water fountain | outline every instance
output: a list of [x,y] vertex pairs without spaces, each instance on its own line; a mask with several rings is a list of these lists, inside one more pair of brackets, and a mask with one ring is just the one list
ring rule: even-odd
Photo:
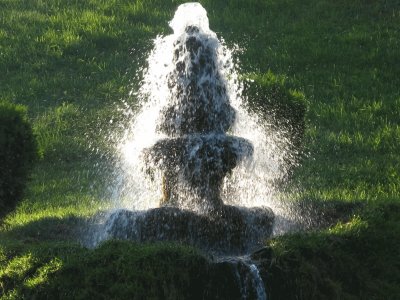
[[218,278],[230,273],[229,288],[234,296],[241,299],[267,299],[262,276],[250,254],[261,247],[266,238],[279,231],[288,223],[274,186],[274,182],[283,182],[288,172],[287,160],[291,160],[289,142],[282,133],[256,114],[248,111],[243,104],[242,90],[230,49],[217,39],[217,35],[209,29],[207,13],[199,3],[188,3],[179,6],[170,24],[174,34],[156,37],[154,49],[149,54],[140,89],[134,93],[142,106],[135,113],[124,111],[132,122],[118,138],[115,180],[112,185],[115,196],[115,209],[105,215],[105,219],[96,224],[87,244],[92,246],[105,239],[126,239],[139,242],[170,241],[196,246],[213,257],[214,273],[210,273],[210,278]]
[[[108,237],[128,239],[139,241],[175,241],[193,245],[215,253],[243,254],[247,252],[271,234],[274,217],[272,210],[267,207],[243,207],[225,204],[221,196],[222,188],[226,176],[232,173],[234,168],[251,160],[254,152],[254,146],[249,140],[229,134],[235,124],[236,112],[230,102],[230,94],[227,75],[220,57],[221,45],[214,32],[209,29],[207,14],[204,8],[198,3],[188,3],[180,6],[170,24],[175,33],[163,39],[165,52],[170,52],[162,66],[166,69],[159,78],[164,84],[152,89],[151,93],[166,98],[157,102],[154,115],[156,115],[154,130],[157,136],[151,143],[141,147],[137,157],[141,160],[141,170],[157,185],[161,186],[161,199],[158,207],[142,210],[118,209],[110,216],[106,224]],[[164,93],[159,92],[164,88]]]

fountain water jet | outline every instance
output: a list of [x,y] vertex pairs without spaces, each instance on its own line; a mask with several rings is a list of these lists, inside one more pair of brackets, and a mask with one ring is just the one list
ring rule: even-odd
[[[155,166],[163,171],[163,204],[176,206],[207,212],[221,209],[223,205],[220,195],[221,186],[224,178],[237,164],[241,160],[252,155],[253,149],[251,143],[244,139],[224,134],[233,126],[235,118],[235,110],[230,106],[224,80],[219,71],[216,61],[216,47],[218,43],[215,37],[211,36],[195,25],[187,25],[182,33],[174,43],[174,52],[173,63],[175,67],[167,77],[168,85],[172,92],[167,106],[162,109],[158,129],[169,137],[158,141],[150,148],[145,150],[145,160],[150,169]],[[185,190],[190,193],[189,198]]]
[[[133,173],[145,172],[161,190],[162,198],[158,207],[154,205],[145,210],[117,210],[109,218],[106,224],[107,237],[124,238],[140,241],[174,240],[190,244],[215,252],[245,253],[271,234],[274,217],[271,209],[266,207],[243,207],[226,205],[242,201],[235,199],[227,199],[226,177],[238,168],[243,172],[243,166],[252,162],[252,157],[259,150],[247,139],[227,134],[237,131],[237,123],[244,120],[237,113],[239,104],[231,101],[234,94],[230,85],[229,68],[230,59],[224,59],[222,47],[214,32],[209,29],[207,13],[199,3],[189,3],[180,6],[170,24],[174,31],[172,35],[157,39],[159,47],[154,50],[153,55],[158,51],[166,54],[156,61],[149,61],[149,73],[154,75],[145,77],[145,84],[140,93],[147,95],[148,100],[135,122],[134,133],[135,138],[126,151],[136,163]],[[150,124],[149,129],[143,124]],[[150,73],[156,69],[157,73]]]

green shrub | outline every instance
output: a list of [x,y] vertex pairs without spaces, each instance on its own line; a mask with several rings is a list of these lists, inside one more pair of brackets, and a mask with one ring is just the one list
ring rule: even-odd
[[21,199],[27,179],[28,173],[32,166],[37,154],[37,148],[35,139],[30,125],[27,119],[26,108],[23,106],[6,103],[0,103],[0,215],[14,208],[17,202]]

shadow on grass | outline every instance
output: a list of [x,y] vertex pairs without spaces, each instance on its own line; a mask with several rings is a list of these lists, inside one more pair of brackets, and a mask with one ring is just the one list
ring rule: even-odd
[[26,243],[33,243],[53,241],[63,242],[70,241],[77,241],[82,230],[82,228],[88,224],[88,220],[85,218],[73,216],[68,216],[63,218],[53,217],[48,217],[33,221],[21,226],[15,226],[11,229],[0,233],[0,238],[13,239]]

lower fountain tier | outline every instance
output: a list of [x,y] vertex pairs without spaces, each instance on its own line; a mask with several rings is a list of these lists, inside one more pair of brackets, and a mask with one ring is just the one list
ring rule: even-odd
[[167,241],[178,242],[198,247],[204,250],[214,251],[215,253],[243,254],[260,247],[262,242],[271,235],[274,218],[274,215],[271,209],[266,207],[259,207],[249,208],[229,206],[224,205],[220,210],[211,215],[198,214],[192,211],[180,209],[176,207],[166,207],[156,208],[145,211],[139,211],[119,210],[113,213],[106,222],[107,233],[110,238],[125,239],[141,242]]
[[148,167],[148,171],[152,172],[154,168],[159,169],[164,173],[164,202],[177,206],[178,207],[183,194],[186,203],[186,207],[190,207],[189,199],[187,197],[187,193],[183,192],[180,187],[184,187],[185,192],[189,190],[194,196],[189,198],[200,203],[193,203],[194,207],[198,204],[206,210],[221,206],[220,191],[224,177],[241,161],[246,158],[251,157],[253,153],[253,145],[245,139],[223,134],[210,134],[204,135],[196,134],[182,137],[166,139],[161,140],[156,143],[150,148],[144,150],[144,159]]

